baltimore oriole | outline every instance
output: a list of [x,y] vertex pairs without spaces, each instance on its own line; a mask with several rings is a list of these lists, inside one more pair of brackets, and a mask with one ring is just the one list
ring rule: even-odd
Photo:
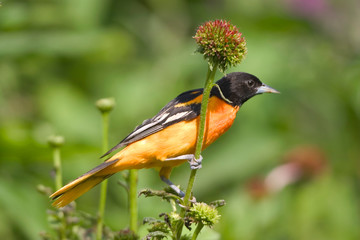
[[[182,93],[161,109],[159,113],[152,118],[146,120],[118,144],[102,156],[104,156],[121,147],[126,147],[98,166],[61,188],[50,196],[54,200],[53,205],[59,207],[63,207],[83,194],[105,179],[118,172],[127,169],[156,168],[160,169],[159,174],[162,180],[175,190],[181,197],[184,193],[168,179],[173,168],[189,160],[191,168],[201,168],[201,159],[194,159],[195,146],[197,137],[199,118],[203,89],[197,89]],[[276,90],[264,84],[256,77],[250,74],[242,72],[229,73],[218,81],[211,91],[207,112],[203,149],[207,147],[231,127],[241,105],[255,95],[267,92],[278,93]]]

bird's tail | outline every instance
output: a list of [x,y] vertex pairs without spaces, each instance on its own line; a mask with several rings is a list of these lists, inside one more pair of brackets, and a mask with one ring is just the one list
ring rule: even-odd
[[114,174],[113,167],[114,164],[120,160],[116,159],[114,160],[106,161],[73,181],[64,186],[51,195],[52,200],[56,200],[51,204],[56,207],[62,207],[68,204],[82,195],[98,184],[102,181]]

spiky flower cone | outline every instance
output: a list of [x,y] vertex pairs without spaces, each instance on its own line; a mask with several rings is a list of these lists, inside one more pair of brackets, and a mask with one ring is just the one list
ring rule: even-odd
[[242,34],[235,25],[232,25],[229,21],[219,20],[209,21],[200,26],[197,31],[194,37],[198,45],[197,52],[201,53],[208,62],[211,69],[216,65],[222,73],[229,67],[234,66],[240,63],[244,58],[247,52],[246,43],[245,39]]

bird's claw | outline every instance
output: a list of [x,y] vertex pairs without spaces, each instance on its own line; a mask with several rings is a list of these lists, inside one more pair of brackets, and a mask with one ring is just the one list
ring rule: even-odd
[[202,161],[203,157],[200,155],[199,159],[196,159],[194,155],[191,159],[189,159],[190,168],[193,170],[196,169],[200,169],[202,166]]
[[189,201],[194,204],[195,203],[198,201],[196,200],[195,196],[192,196],[190,200]]
[[[197,202],[195,197],[193,195],[190,200],[189,198],[189,202],[193,204]],[[178,205],[182,208],[186,208],[186,206],[178,202]],[[181,197],[182,202],[184,202],[184,197]]]

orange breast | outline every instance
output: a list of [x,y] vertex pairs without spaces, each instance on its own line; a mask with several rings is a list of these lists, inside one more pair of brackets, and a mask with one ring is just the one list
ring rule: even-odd
[[205,133],[205,138],[203,149],[207,147],[231,127],[236,117],[236,114],[240,107],[234,107],[228,104],[223,100],[213,96],[209,102],[207,115],[207,119]]
[[[129,168],[142,168],[165,167],[167,166],[172,167],[177,166],[185,161],[164,161],[165,159],[175,157],[186,154],[194,154],[198,129],[199,117],[194,119],[189,121],[183,121],[172,125],[162,130],[143,139],[129,145],[112,157],[112,159],[119,158],[123,159],[119,163],[122,169]],[[211,97],[209,103],[208,108],[204,142],[203,149],[207,147],[231,127],[238,111],[238,107],[235,108],[220,99],[216,97]]]

